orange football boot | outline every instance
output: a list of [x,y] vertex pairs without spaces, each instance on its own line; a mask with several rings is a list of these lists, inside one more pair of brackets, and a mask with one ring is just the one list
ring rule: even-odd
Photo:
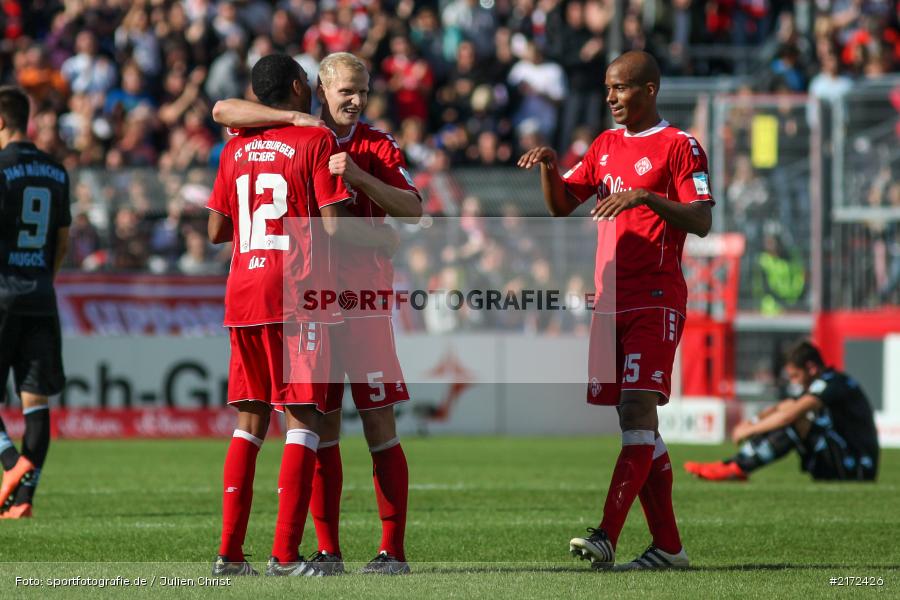
[[27,473],[35,468],[34,464],[24,456],[20,456],[16,464],[9,470],[4,473],[0,485],[0,505],[4,504],[16,488]]

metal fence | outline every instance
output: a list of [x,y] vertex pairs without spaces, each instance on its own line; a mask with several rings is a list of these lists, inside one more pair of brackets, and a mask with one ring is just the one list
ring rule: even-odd
[[842,101],[835,104],[831,116],[831,154],[827,145],[823,151],[825,161],[831,156],[830,178],[826,178],[832,196],[823,198],[826,209],[822,248],[825,278],[822,291],[822,307],[833,309],[867,309],[889,304],[900,305],[900,76],[857,85]]

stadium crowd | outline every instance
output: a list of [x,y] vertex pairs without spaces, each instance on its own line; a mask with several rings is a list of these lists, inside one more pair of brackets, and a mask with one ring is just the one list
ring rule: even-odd
[[[563,166],[574,165],[607,119],[600,76],[615,49],[647,49],[660,58],[665,75],[752,74],[748,92],[807,92],[825,100],[837,97],[861,78],[875,78],[900,68],[900,5],[888,0],[818,0],[806,14],[785,0],[629,0],[618,3],[608,0],[136,0],[8,0],[2,4],[0,62],[3,82],[20,84],[34,98],[33,139],[74,172],[74,217],[69,268],[223,273],[229,253],[213,254],[200,233],[212,174],[227,134],[209,119],[213,102],[230,97],[249,97],[248,72],[260,57],[276,50],[294,55],[314,81],[319,61],[329,52],[350,51],[365,59],[373,76],[366,120],[395,133],[433,214],[465,215],[476,210],[494,215],[516,212],[504,204],[484,210],[453,178],[451,166],[510,166],[522,151],[546,142],[564,150]],[[738,156],[727,186],[732,223],[747,224],[756,213],[783,210],[743,156]],[[747,231],[752,246],[778,255],[778,245],[790,245],[791,219],[806,219],[802,207],[780,213],[781,233],[774,235],[761,225]],[[899,280],[895,236],[887,232],[879,270],[882,294],[890,294]],[[779,302],[790,308],[799,293],[794,285]],[[616,3],[626,7],[620,19],[613,13]],[[897,190],[884,185],[885,199]]]

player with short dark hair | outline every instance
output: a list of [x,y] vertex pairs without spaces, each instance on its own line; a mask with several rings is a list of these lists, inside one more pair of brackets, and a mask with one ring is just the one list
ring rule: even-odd
[[680,263],[686,233],[705,236],[711,227],[711,199],[706,156],[696,139],[660,118],[656,104],[661,77],[655,59],[644,51],[629,51],[612,62],[606,72],[607,103],[617,124],[624,128],[605,131],[595,139],[581,162],[561,176],[555,151],[547,147],[532,148],[517,163],[526,170],[540,164],[542,188],[548,210],[552,216],[566,216],[596,194],[599,200],[590,213],[598,223],[598,244],[595,277],[597,300],[592,318],[589,366],[588,403],[617,406],[622,434],[622,448],[614,470],[599,527],[589,529],[590,536],[570,540],[570,551],[600,569],[613,568],[617,541],[633,500],[639,496],[654,542],[639,558],[618,568],[639,569],[686,567],[689,563],[679,536],[672,503],[672,474],[667,449],[658,432],[657,406],[668,402],[673,361],[685,318],[687,290]]
[[[306,311],[298,295],[303,291],[335,288],[328,261],[327,247],[319,246],[326,234],[363,237],[376,247],[394,247],[395,233],[367,226],[364,231],[352,231],[359,223],[338,223],[342,204],[352,196],[341,180],[329,172],[329,159],[337,150],[334,134],[325,129],[284,126],[242,131],[226,144],[209,204],[209,237],[215,243],[234,240],[234,250],[226,292],[225,325],[230,328],[232,354],[229,377],[229,402],[239,410],[238,423],[225,461],[222,545],[212,572],[216,575],[256,574],[244,558],[242,546],[249,516],[256,456],[267,431],[272,406],[284,411],[288,430],[279,479],[279,507],[272,553],[266,568],[266,575],[300,575],[305,567],[297,552],[307,514],[315,468],[320,415],[324,410],[330,362],[329,324],[340,321],[339,311]],[[304,70],[285,54],[262,57],[250,74],[255,94],[273,107],[309,112],[312,94]],[[288,236],[288,219],[305,224],[298,232]]]
[[65,381],[62,361],[60,324],[53,282],[66,252],[71,221],[68,174],[61,165],[27,139],[26,132],[29,116],[29,101],[24,92],[13,86],[0,87],[0,381],[5,382],[11,367],[25,418],[25,426],[21,456],[0,421],[0,462],[5,470],[0,488],[0,518],[32,517],[33,498],[50,445],[49,397],[62,391]]
[[[343,323],[333,329],[333,376],[328,392],[311,509],[318,537],[318,551],[307,560],[307,576],[330,575],[344,572],[339,539],[340,500],[342,489],[342,468],[339,441],[345,373],[349,378],[353,399],[359,412],[373,463],[373,476],[383,534],[376,557],[363,568],[364,573],[396,574],[409,572],[404,545],[408,490],[408,466],[397,432],[393,405],[410,399],[397,356],[389,308],[376,314],[345,311]],[[322,120],[338,137],[339,152],[330,158],[330,172],[343,178],[354,193],[347,210],[360,221],[383,224],[386,214],[408,223],[417,223],[422,213],[421,198],[407,170],[401,151],[391,135],[360,121],[368,99],[369,74],[363,61],[349,53],[333,53],[320,62],[317,93],[323,106]],[[337,271],[336,275],[340,290],[390,290],[393,286],[393,268],[388,256],[350,241],[334,254]],[[214,109],[214,119],[230,127],[256,126],[273,122],[307,123],[308,115],[276,110],[241,100],[220,101]]]
[[802,390],[799,397],[786,399],[763,411],[753,419],[742,421],[733,430],[732,439],[741,445],[737,454],[723,461],[708,463],[687,462],[684,469],[700,478],[715,481],[746,480],[750,473],[779,459],[796,450],[801,457],[801,469],[817,480],[870,481],[876,480],[879,460],[879,443],[872,409],[862,388],[853,378],[826,365],[818,349],[809,341],[802,341],[790,349],[785,358],[785,374],[790,382]]

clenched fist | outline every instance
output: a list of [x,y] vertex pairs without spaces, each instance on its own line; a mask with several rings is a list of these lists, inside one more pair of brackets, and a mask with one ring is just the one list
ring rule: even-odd
[[363,172],[346,152],[341,152],[330,157],[329,162],[329,169],[331,174],[343,177],[346,183],[353,185],[358,185],[364,176]]

